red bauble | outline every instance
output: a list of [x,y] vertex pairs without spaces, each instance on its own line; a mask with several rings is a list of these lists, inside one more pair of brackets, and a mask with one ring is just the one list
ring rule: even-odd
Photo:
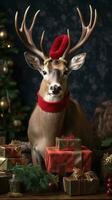
[[108,175],[105,180],[105,183],[106,193],[108,196],[112,195],[112,176],[110,175]]
[[110,196],[111,194],[112,196],[112,191],[111,190],[107,190],[106,194]]
[[112,188],[112,183],[107,183],[107,188],[109,188],[107,189]]
[[107,179],[107,183],[112,183],[112,177],[110,177]]
[[52,185],[52,183],[50,181],[48,185],[49,185],[50,188]]

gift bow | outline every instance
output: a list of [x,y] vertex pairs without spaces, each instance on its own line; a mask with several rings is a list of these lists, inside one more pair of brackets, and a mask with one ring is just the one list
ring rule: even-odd
[[88,181],[93,181],[94,179],[95,177],[96,179],[96,176],[94,172],[92,171],[85,172],[82,170],[78,168],[74,168],[73,171],[72,175],[70,176],[76,180],[82,179],[86,179]]

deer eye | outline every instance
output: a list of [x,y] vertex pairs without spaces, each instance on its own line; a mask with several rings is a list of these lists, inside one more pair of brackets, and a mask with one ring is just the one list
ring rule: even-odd
[[47,72],[43,70],[43,74],[46,75],[47,73]]

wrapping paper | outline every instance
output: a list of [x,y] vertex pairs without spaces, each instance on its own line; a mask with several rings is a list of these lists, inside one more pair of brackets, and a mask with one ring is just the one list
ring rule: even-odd
[[84,171],[89,171],[91,169],[92,155],[92,151],[91,151],[85,147],[81,147],[83,148],[79,151],[68,151],[60,150],[55,147],[48,147],[46,150],[45,157],[46,169],[47,167],[48,172],[62,174],[64,175],[64,173],[69,173],[73,172],[73,168],[76,167],[77,167],[83,170]]
[[19,146],[8,144],[9,145],[4,145],[0,146],[0,157],[13,158],[13,157],[16,158],[21,156],[21,150],[20,146]]
[[8,166],[8,162],[7,158],[0,157],[0,171],[6,171]]

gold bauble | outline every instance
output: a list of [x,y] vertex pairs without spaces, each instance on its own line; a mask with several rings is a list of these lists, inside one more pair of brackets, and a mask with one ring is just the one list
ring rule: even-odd
[[22,126],[22,121],[18,119],[14,119],[13,122],[13,126],[19,128]]
[[7,66],[12,67],[14,65],[14,61],[10,59],[8,60],[7,60],[6,64],[7,62]]
[[13,45],[9,42],[7,42],[6,45],[7,48],[11,48],[12,46]]
[[0,74],[8,74],[8,72],[9,70],[7,65],[5,64],[4,64],[0,66]]
[[8,68],[5,64],[2,69],[3,73],[3,74],[7,74],[8,72]]
[[5,29],[1,28],[0,33],[0,40],[3,40],[7,38],[7,31]]
[[5,110],[7,110],[9,107],[9,103],[6,97],[2,97],[0,100],[0,109]]
[[9,40],[8,40],[4,42],[3,47],[4,48],[9,48],[9,49],[13,47],[13,43]]

